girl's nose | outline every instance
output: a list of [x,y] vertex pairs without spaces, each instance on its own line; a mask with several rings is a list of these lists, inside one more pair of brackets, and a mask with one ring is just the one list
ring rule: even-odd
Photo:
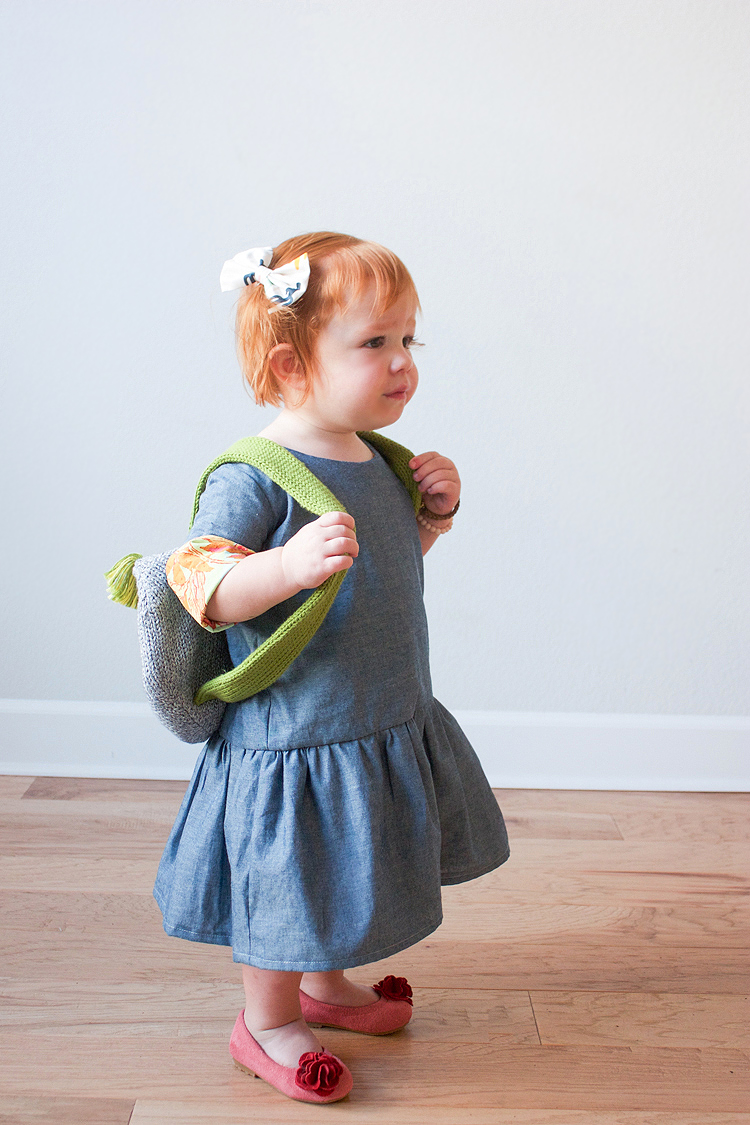
[[397,352],[391,364],[391,369],[395,371],[408,371],[413,365],[413,358],[410,351],[406,348],[402,347]]

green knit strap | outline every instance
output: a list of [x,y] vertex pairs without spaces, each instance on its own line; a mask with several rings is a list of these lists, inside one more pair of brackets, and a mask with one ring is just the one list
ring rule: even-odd
[[191,527],[197,513],[201,496],[210,475],[220,466],[227,463],[244,463],[255,466],[287,492],[305,509],[318,516],[330,511],[346,511],[331,491],[300,461],[287,449],[268,439],[260,437],[249,437],[236,442],[210,464],[203,474],[197,488],[191,521]]
[[198,705],[215,698],[228,702],[240,702],[272,685],[292,663],[315,634],[331,606],[347,571],[343,570],[330,576],[282,625],[238,666],[210,680],[199,689],[194,700]]
[[[195,697],[196,705],[215,698],[228,702],[239,702],[270,686],[292,663],[315,634],[331,606],[347,571],[341,570],[332,575],[307,598],[273,634],[236,667],[210,680],[200,688]],[[292,496],[301,507],[317,516],[333,511],[347,511],[334,494],[301,462],[285,448],[267,439],[252,437],[238,441],[210,465],[201,478],[196,493],[191,527],[197,513],[201,496],[210,475],[221,465],[228,463],[243,463],[255,466]]]
[[412,470],[409,466],[409,462],[414,456],[411,450],[377,432],[358,432],[358,436],[372,445],[383,458],[394,473],[401,480],[410,496],[415,512],[419,512],[422,505],[422,496],[417,483],[414,479]]

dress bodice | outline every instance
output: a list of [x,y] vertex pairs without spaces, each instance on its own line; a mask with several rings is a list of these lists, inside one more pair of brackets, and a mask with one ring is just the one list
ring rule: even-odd
[[[354,519],[360,551],[322,625],[298,658],[271,687],[226,710],[220,733],[231,744],[278,750],[353,740],[407,721],[431,694],[426,616],[423,601],[423,570],[421,546],[412,502],[402,484],[377,452],[366,462],[341,462],[292,451],[337,497]],[[223,465],[211,475],[190,535],[220,535],[256,550],[280,547],[313,517],[259,470],[244,464]],[[304,591],[226,632],[231,656],[236,666],[261,644],[311,593]]]

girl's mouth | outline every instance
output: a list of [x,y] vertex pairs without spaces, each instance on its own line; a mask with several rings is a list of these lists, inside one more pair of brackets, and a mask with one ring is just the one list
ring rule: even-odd
[[407,393],[407,387],[401,387],[392,392],[384,396],[394,400],[405,400]]

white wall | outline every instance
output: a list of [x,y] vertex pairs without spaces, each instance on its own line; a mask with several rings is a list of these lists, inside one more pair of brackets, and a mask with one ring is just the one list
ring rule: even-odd
[[122,553],[165,549],[183,539],[196,478],[215,453],[269,419],[244,395],[233,354],[230,296],[218,293],[219,266],[232,253],[307,229],[338,228],[382,241],[400,253],[415,276],[425,309],[420,392],[392,435],[417,450],[437,448],[456,459],[465,483],[460,519],[427,560],[435,692],[451,707],[476,711],[747,715],[748,700],[747,237],[750,8],[743,0],[476,0],[460,6],[448,0],[122,0],[7,0],[0,10],[2,63],[4,428],[6,636],[0,693],[11,699],[141,701],[134,615],[106,601],[101,572]]

